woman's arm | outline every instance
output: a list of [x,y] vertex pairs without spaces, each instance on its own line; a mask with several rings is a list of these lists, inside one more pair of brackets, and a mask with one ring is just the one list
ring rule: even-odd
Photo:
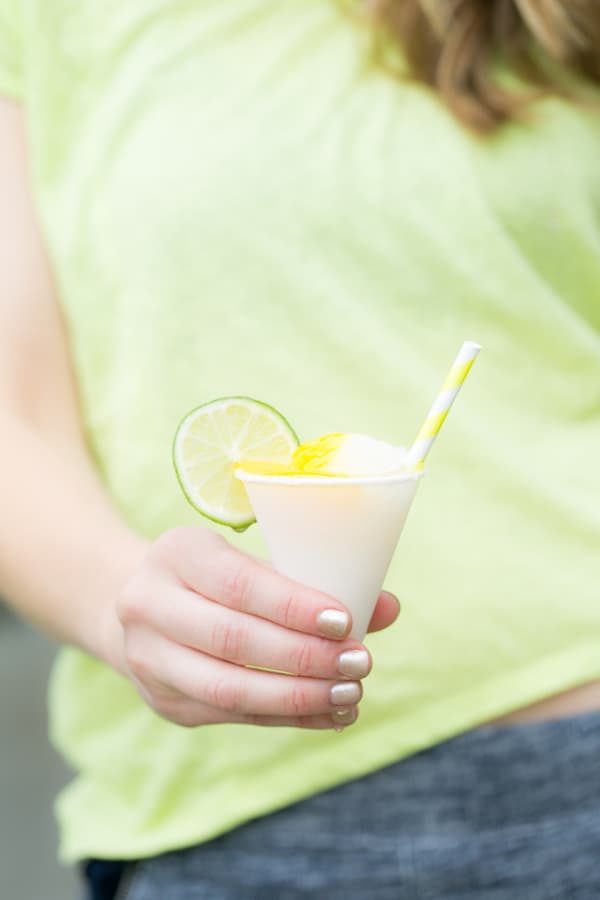
[[16,104],[0,99],[0,337],[0,592],[25,616],[59,640],[75,644],[108,661],[114,654],[118,625],[114,613],[114,598],[128,575],[135,569],[146,551],[146,544],[123,524],[103,490],[86,451],[79,420],[76,393],[63,324],[50,269],[38,231],[28,181],[23,117]]
[[[61,641],[72,643],[97,656],[131,679],[150,706],[167,719],[189,726],[220,722],[326,728],[352,723],[362,691],[360,681],[370,671],[370,655],[359,642],[345,638],[351,627],[351,618],[340,602],[282,578],[269,567],[236,550],[216,534],[201,528],[175,528],[150,545],[125,526],[104,490],[86,450],[65,331],[48,261],[38,232],[28,180],[23,119],[18,107],[0,99],[0,508],[0,589],[18,612]],[[397,600],[382,594],[371,628],[388,626],[398,614]]]

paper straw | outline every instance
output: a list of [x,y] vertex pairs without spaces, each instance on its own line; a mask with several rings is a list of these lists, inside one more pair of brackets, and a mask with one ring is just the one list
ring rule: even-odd
[[471,341],[467,341],[463,345],[417,436],[417,437],[406,458],[405,465],[413,467],[421,467],[433,444],[475,360],[481,349],[480,345]]

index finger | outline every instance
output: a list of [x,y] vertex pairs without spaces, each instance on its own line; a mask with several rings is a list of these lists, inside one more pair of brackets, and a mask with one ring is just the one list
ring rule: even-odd
[[259,617],[296,631],[339,639],[346,638],[352,626],[351,615],[341,602],[325,594],[295,582],[277,573],[274,569],[243,553],[222,540],[199,545],[193,533],[188,533],[181,542],[176,561],[177,573],[187,587],[220,604],[247,614]]

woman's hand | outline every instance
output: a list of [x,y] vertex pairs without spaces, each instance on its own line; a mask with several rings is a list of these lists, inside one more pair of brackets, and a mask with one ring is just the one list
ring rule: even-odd
[[[124,669],[148,704],[164,718],[185,726],[230,722],[318,729],[340,728],[355,721],[362,692],[361,679],[369,673],[372,664],[370,654],[360,642],[345,638],[351,628],[351,617],[341,603],[280,576],[265,563],[241,553],[216,534],[198,527],[170,530],[153,544],[140,568],[124,587],[117,610],[124,632]],[[399,603],[391,594],[381,594],[371,625],[371,631],[389,626],[398,616]]]

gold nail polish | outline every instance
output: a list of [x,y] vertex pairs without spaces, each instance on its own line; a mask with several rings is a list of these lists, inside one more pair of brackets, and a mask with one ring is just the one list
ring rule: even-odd
[[358,682],[345,682],[335,684],[331,689],[330,693],[331,703],[335,706],[346,707],[358,703],[362,696],[362,685]]
[[348,614],[340,610],[335,610],[331,609],[322,611],[317,618],[317,626],[319,631],[324,635],[328,637],[339,638],[345,637],[350,629],[350,620]]
[[335,710],[332,714],[332,719],[334,723],[334,729],[338,732],[343,731],[345,727],[354,723],[357,717],[357,710],[354,708]]
[[338,658],[338,663],[337,667],[340,674],[356,679],[366,677],[369,673],[371,665],[369,653],[365,650],[344,651]]

